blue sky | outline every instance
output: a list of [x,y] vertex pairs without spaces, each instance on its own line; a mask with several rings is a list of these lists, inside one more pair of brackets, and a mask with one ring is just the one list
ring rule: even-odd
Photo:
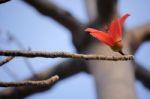
[[[63,27],[53,20],[41,15],[37,12],[31,7],[18,0],[15,0],[8,3],[0,5],[0,30],[4,33],[8,31],[14,35],[22,42],[26,49],[31,48],[31,50],[36,50],[55,51],[59,51],[76,52],[71,42],[71,36],[68,30]],[[94,85],[95,83],[93,77],[87,74],[82,73],[77,75],[63,81],[59,83],[51,90],[41,93],[36,94],[28,97],[25,99],[42,99],[40,98],[48,99],[50,98],[57,99],[61,98],[66,99],[96,99],[95,87]],[[128,29],[150,22],[150,14],[148,13],[150,8],[149,3],[150,5],[150,0],[119,0],[118,9],[121,15],[127,12],[132,14],[126,23],[127,30]],[[24,64],[22,58],[15,58],[15,59],[0,69],[0,76],[1,74],[0,80],[7,81],[14,81],[12,77],[6,73],[7,67],[17,75],[18,80],[22,80],[32,75],[31,74],[27,67]],[[51,0],[56,4],[69,11],[82,22],[87,22],[88,20],[84,3],[84,0]],[[137,52],[136,57],[137,62],[144,65],[146,68],[150,70],[150,57],[149,59],[150,54],[148,53],[150,49],[150,42],[146,42],[141,46]],[[51,65],[51,66],[67,59],[49,59],[39,58],[29,59],[32,64],[36,73],[47,68]],[[140,99],[146,99],[150,96],[150,92],[142,86],[140,82],[136,82],[136,86],[138,97]],[[4,49],[18,49],[14,43],[9,44],[4,42],[3,44],[0,44],[0,47]],[[1,38],[0,42],[6,38],[5,37]]]

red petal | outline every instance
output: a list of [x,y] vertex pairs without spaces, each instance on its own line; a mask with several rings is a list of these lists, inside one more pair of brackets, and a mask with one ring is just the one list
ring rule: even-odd
[[111,37],[106,33],[92,28],[88,28],[84,30],[87,32],[90,32],[91,35],[99,40],[105,44],[111,46],[113,46],[114,42],[113,42]]
[[128,14],[126,14],[120,18],[120,23],[122,27],[125,21],[128,17],[129,16],[131,15],[127,13]]
[[114,42],[116,42],[120,40],[121,40],[121,38],[122,28],[121,28],[119,20],[115,20],[111,23],[109,33],[111,37],[112,37]]
[[122,34],[122,28],[123,24],[129,15],[130,14],[126,14],[119,19],[114,20],[112,23],[111,23],[109,32],[112,37],[115,43],[116,42],[118,41],[121,40]]

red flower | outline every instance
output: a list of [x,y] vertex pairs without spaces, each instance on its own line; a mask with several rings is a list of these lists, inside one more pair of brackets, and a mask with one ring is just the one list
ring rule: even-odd
[[125,15],[118,19],[112,21],[112,23],[110,25],[109,29],[107,33],[102,31],[97,30],[93,28],[89,28],[85,29],[86,32],[90,32],[91,35],[99,40],[105,44],[111,47],[114,51],[119,52],[122,54],[123,54],[122,51],[123,46],[122,39],[122,27],[125,21],[129,15],[130,14],[125,14]]

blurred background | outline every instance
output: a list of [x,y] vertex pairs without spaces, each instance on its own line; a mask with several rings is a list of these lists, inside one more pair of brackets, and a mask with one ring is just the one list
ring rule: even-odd
[[[72,43],[70,31],[65,28],[61,25],[52,19],[48,17],[44,16],[39,13],[32,7],[21,0],[14,0],[0,5],[0,49],[2,50],[6,49],[11,50],[17,49],[39,51],[57,51],[76,52],[76,51]],[[25,99],[47,99],[51,98],[56,99],[62,98],[60,99],[97,99],[94,79],[91,75],[84,73],[80,73],[75,75],[56,84],[52,89],[26,97]],[[32,76],[37,73],[66,60],[61,58],[56,59],[34,58],[22,59],[24,58],[15,58],[10,62],[6,64],[2,67],[0,67],[0,81],[10,81],[23,80]],[[149,12],[150,6],[149,7],[150,1],[148,0],[137,0],[139,1],[131,0],[118,0],[118,10],[121,16],[127,12],[131,14],[125,25],[126,29],[129,30],[135,27],[140,26],[149,22],[150,22],[150,16]],[[86,8],[86,0],[48,0],[64,9],[69,12],[80,21],[83,23],[87,23],[89,22],[87,13]],[[135,58],[138,63],[143,65],[148,70],[150,70],[150,60],[149,55],[150,57],[150,42],[144,42],[137,51]],[[150,97],[150,93],[148,89],[144,87],[139,81],[136,81],[136,92],[139,99],[147,99]],[[4,90],[8,88],[0,88],[0,90]]]

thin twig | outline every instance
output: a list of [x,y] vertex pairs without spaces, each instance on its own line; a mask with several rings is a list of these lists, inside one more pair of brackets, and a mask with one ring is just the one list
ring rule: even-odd
[[58,77],[60,76],[57,75],[53,76],[50,78],[46,80],[36,81],[27,81],[13,82],[0,82],[0,87],[17,87],[30,86],[47,86],[52,84],[60,78]]
[[[13,33],[7,32],[7,35],[9,39],[10,40],[14,42],[20,50],[26,50],[25,46],[23,44],[18,38],[13,35],[11,34]],[[28,59],[24,58],[23,59],[23,60],[26,66],[31,73],[36,77],[37,77],[36,73],[32,65],[29,61]]]
[[50,52],[34,51],[27,51],[11,50],[0,50],[0,55],[7,56],[23,57],[28,57],[32,58],[37,57],[52,58],[59,58],[57,57],[66,58],[75,58],[79,59],[92,60],[104,60],[119,61],[119,60],[122,61],[132,60],[134,59],[133,55],[116,56],[108,56],[100,55],[88,54],[90,55],[82,54],[71,53],[65,52]]
[[[39,78],[35,78],[32,74],[32,76],[24,80],[30,80],[34,81],[46,79],[52,76],[53,75],[57,75],[55,74],[59,75],[60,79],[55,83],[51,85],[45,87],[41,87],[37,88],[38,87],[32,87],[32,89],[28,88],[16,87],[18,88],[8,89],[0,91],[0,99],[10,99],[11,96],[11,99],[23,99],[23,98],[31,95],[36,93],[40,93],[46,91],[46,90],[50,90],[55,86],[57,85],[54,85],[61,81],[73,76],[74,75],[78,74],[78,73],[87,71],[88,64],[85,63],[87,62],[83,60],[69,59],[71,60],[67,60],[62,62],[58,64],[52,65],[54,66],[49,65],[49,68],[47,68],[44,70],[37,73],[38,77]],[[8,92],[9,90],[9,94]]]
[[0,66],[1,66],[12,60],[14,57],[10,56],[8,58],[7,56],[4,60],[0,61]]
[[2,68],[8,75],[8,76],[12,77],[13,80],[16,81],[19,79],[18,74],[16,74],[16,72],[10,69],[9,66],[5,66]]

